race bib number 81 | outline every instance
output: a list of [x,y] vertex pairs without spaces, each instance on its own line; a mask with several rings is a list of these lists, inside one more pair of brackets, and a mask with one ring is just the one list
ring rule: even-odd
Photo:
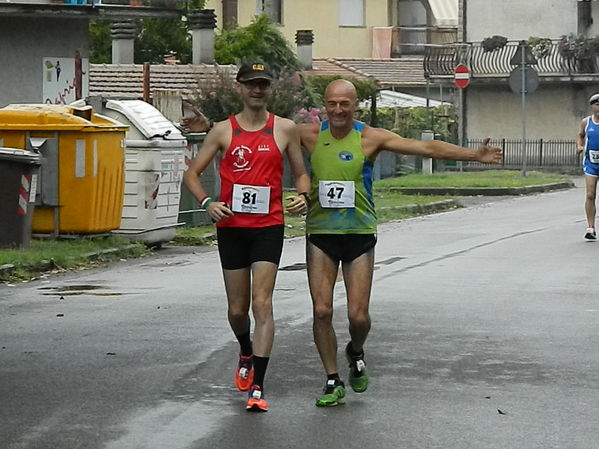
[[354,181],[319,181],[319,201],[322,208],[355,208],[355,186]]
[[266,214],[269,212],[270,194],[270,187],[264,186],[255,186],[234,184],[233,188],[232,207],[233,212],[256,214]]

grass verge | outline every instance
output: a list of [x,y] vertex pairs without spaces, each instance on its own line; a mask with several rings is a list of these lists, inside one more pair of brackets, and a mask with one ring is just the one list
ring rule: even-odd
[[103,237],[101,238],[84,238],[73,240],[32,240],[30,249],[25,250],[15,249],[0,249],[0,281],[21,281],[28,280],[38,277],[41,272],[59,272],[75,268],[94,266],[105,262],[125,258],[139,257],[151,251],[143,243],[131,241],[120,237]]
[[521,171],[507,170],[486,170],[488,171],[462,173],[456,172],[449,172],[435,173],[430,175],[412,174],[395,178],[389,178],[375,182],[375,188],[401,187],[418,188],[473,188],[477,187],[488,188],[505,188],[522,187],[547,184],[572,180],[570,176],[556,173],[549,173],[533,171],[528,172],[526,176],[522,176]]

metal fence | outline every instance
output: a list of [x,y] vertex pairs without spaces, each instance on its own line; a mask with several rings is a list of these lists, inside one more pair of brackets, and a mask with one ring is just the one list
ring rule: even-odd
[[[538,139],[527,139],[523,149],[522,139],[492,139],[490,144],[504,149],[501,168],[510,169],[521,169],[526,161],[526,168],[538,170],[559,171],[574,173],[579,171],[581,166],[581,155],[576,152],[576,143],[574,139],[554,139],[550,140]],[[466,168],[476,169],[495,168],[498,166],[483,164],[476,162],[470,162],[462,166]],[[468,139],[464,146],[475,149],[482,144],[483,139]]]

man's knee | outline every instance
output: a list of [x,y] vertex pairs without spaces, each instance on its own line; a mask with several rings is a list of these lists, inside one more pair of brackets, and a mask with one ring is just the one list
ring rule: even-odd
[[348,319],[351,327],[366,328],[370,325],[370,318],[369,314],[367,310],[357,310],[348,312]]
[[588,201],[595,202],[596,198],[596,191],[591,190],[586,192],[586,198]]
[[258,321],[266,321],[273,318],[273,312],[272,301],[270,298],[264,299],[255,298],[252,303],[252,311],[254,318]]
[[235,319],[235,320],[244,318],[248,315],[249,309],[247,306],[229,306],[228,311],[228,315],[230,319]]
[[321,305],[319,304],[314,306],[313,310],[314,320],[317,321],[321,321],[328,322],[332,321],[333,314],[333,310],[332,306],[328,305]]

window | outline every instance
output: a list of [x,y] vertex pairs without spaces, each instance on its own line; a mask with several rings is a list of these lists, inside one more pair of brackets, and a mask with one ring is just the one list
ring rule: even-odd
[[364,26],[364,0],[339,0],[339,26]]
[[266,14],[276,23],[282,23],[283,16],[282,13],[282,6],[283,0],[257,0],[256,12],[258,15],[262,13]]

